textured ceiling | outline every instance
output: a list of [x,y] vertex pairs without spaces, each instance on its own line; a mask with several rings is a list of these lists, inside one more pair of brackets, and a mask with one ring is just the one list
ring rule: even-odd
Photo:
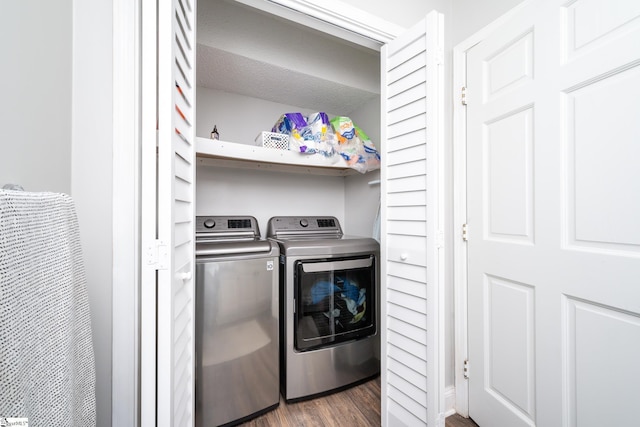
[[312,110],[347,115],[378,96],[380,91],[379,52],[359,46],[299,24],[255,9],[235,1],[221,0],[201,0],[198,5],[196,78],[198,86],[266,100]]
[[320,111],[327,111],[347,115],[368,101],[380,95],[379,94],[347,86],[334,81],[327,80],[235,54],[213,47],[197,44],[197,85],[204,87],[243,95]]

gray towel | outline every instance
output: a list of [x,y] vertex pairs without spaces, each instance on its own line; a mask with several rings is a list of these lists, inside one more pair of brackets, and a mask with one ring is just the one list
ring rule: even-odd
[[0,417],[17,417],[28,418],[30,427],[47,426],[96,426],[95,380],[95,367],[87,289],[79,236],[78,224],[72,199],[64,194],[0,190]]

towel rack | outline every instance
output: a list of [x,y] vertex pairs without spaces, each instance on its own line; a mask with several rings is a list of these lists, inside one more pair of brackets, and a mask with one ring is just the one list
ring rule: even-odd
[[17,184],[7,183],[2,188],[2,189],[7,190],[24,191],[24,188],[21,186]]

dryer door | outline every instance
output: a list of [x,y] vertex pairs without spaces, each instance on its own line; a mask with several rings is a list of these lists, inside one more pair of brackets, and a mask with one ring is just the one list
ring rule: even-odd
[[296,351],[305,351],[334,345],[343,342],[369,336],[376,333],[376,264],[377,260],[372,254],[360,257],[338,258],[332,259],[302,260],[295,262],[295,300],[294,343]]

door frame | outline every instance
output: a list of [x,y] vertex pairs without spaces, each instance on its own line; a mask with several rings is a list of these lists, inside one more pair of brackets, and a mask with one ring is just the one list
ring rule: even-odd
[[[468,359],[468,309],[467,246],[462,237],[462,225],[467,223],[467,201],[466,170],[467,160],[466,145],[467,141],[466,134],[466,106],[462,104],[462,88],[466,86],[467,52],[476,45],[484,40],[498,28],[510,20],[523,8],[534,0],[525,0],[457,45],[453,49],[453,65],[452,88],[453,110],[452,126],[453,150],[452,172],[453,180],[453,267],[454,277],[453,281],[454,309],[454,373],[455,395],[455,411],[463,417],[469,417],[469,390],[468,379],[464,377],[472,372],[471,365],[467,368],[469,372],[465,373],[465,363]],[[474,230],[468,230],[467,234],[472,234]]]
[[140,275],[141,262],[140,253],[140,164],[141,160],[140,145],[140,126],[139,115],[141,98],[140,91],[140,22],[141,1],[113,0],[112,8],[113,28],[112,40],[113,70],[112,117],[113,135],[112,146],[113,150],[112,179],[113,191],[112,196],[112,250],[113,254],[112,269],[112,344],[111,367],[112,371],[110,417],[112,424],[138,426],[140,422],[139,414],[141,410],[140,393],[140,306],[141,302]]
[[304,26],[312,28],[351,42],[380,51],[381,46],[396,38],[407,29],[355,7],[340,0],[324,0],[320,6],[316,0],[235,0],[235,1],[298,23]]
[[[114,0],[112,9],[114,22],[112,53],[114,58],[113,89],[113,105],[114,191],[112,195],[114,210],[112,245],[123,251],[122,256],[114,257],[113,270],[112,292],[114,299],[127,301],[126,307],[114,304],[111,321],[113,338],[112,355],[111,414],[113,420],[124,420],[131,425],[156,425],[156,411],[150,408],[155,405],[155,399],[150,390],[158,385],[152,378],[156,363],[140,363],[142,349],[151,347],[156,338],[142,336],[142,306],[149,308],[155,304],[155,292],[146,290],[142,286],[150,274],[149,257],[141,236],[141,228],[147,226],[137,220],[144,207],[154,200],[142,200],[141,189],[145,179],[141,170],[154,162],[145,155],[144,142],[153,137],[143,133],[150,116],[142,112],[142,104],[155,96],[143,82],[141,65],[149,53],[143,50],[143,45],[152,44],[148,32],[143,33],[142,17],[147,27],[154,27],[152,14],[141,14],[141,9],[155,3],[139,0],[130,3],[123,0]],[[277,11],[285,16],[305,17],[304,25],[317,27],[319,20],[328,26],[325,31],[340,29],[341,38],[379,50],[383,44],[397,37],[405,29],[390,22],[360,10],[348,22],[343,19],[335,21],[327,8],[318,8],[309,0],[235,0],[271,13]],[[340,0],[330,0],[334,10],[356,9]]]

